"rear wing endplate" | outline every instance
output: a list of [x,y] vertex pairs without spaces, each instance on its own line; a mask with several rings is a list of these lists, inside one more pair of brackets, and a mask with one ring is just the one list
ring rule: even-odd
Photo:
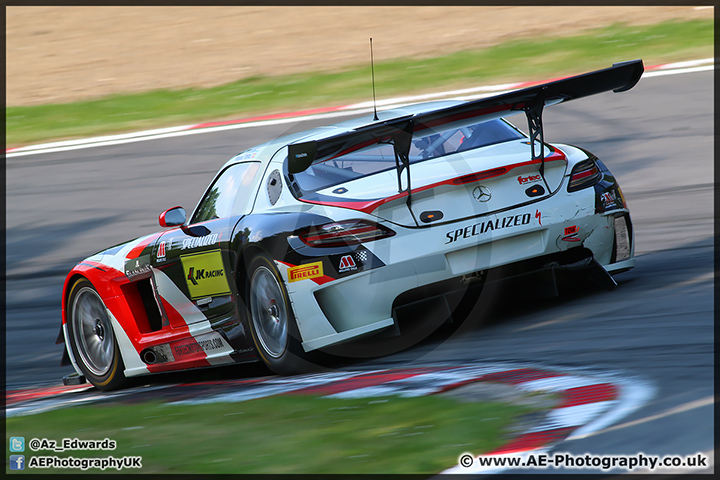
[[[288,172],[293,175],[304,171],[313,164],[325,161],[377,143],[389,143],[394,146],[398,176],[399,192],[410,191],[409,154],[413,133],[460,121],[472,120],[476,123],[524,111],[528,120],[532,160],[541,159],[540,173],[544,174],[544,137],[542,125],[543,107],[608,91],[623,92],[635,87],[644,72],[642,60],[634,60],[615,64],[611,67],[498,95],[428,112],[377,122],[340,134],[323,139],[288,145]],[[404,172],[407,178],[406,189],[401,188],[401,177]],[[540,136],[540,153],[536,156],[535,141]]]

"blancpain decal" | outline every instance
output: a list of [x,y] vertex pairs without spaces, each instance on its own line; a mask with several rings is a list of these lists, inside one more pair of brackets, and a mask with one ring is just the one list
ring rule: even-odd
[[125,262],[125,274],[130,280],[138,276],[150,273],[151,269],[149,255],[145,255],[137,258],[129,260]]
[[219,239],[219,234],[211,234],[201,237],[192,237],[183,239],[181,249],[189,249],[212,245],[217,243]]
[[[489,232],[516,226],[529,225],[533,216],[529,213],[519,215],[503,217],[498,217],[495,219],[477,223],[452,231],[446,233],[447,240],[444,244],[450,244],[462,238],[467,238],[480,235]],[[539,219],[539,215],[535,217]]]

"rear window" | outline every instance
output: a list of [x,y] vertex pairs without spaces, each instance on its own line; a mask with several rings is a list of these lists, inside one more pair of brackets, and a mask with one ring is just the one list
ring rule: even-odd
[[[426,135],[414,135],[409,154],[410,163],[415,163],[430,159],[518,139],[525,138],[520,132],[501,118],[487,122],[441,131],[434,130]],[[394,150],[390,144],[377,144],[345,155],[314,164],[304,171],[293,177],[303,192],[314,192],[333,185],[369,175],[396,168]]]

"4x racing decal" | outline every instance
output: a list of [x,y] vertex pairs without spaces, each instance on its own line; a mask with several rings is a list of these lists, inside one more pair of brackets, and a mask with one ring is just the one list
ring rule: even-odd
[[179,256],[183,267],[183,272],[191,299],[193,300],[205,297],[229,294],[230,290],[227,278],[225,273],[221,254],[219,250],[215,250],[209,252]]
[[[462,239],[478,236],[488,232],[500,230],[508,228],[530,224],[533,217],[531,213],[520,214],[502,217],[499,216],[493,219],[472,224],[446,233],[445,235],[447,239],[446,245]],[[538,220],[539,225],[542,225],[541,220],[541,212],[537,210],[534,217]]]

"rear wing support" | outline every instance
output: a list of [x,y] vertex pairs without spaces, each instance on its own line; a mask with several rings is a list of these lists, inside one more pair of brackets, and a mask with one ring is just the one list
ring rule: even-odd
[[[374,144],[387,143],[394,146],[399,193],[407,192],[410,207],[411,182],[409,153],[413,134],[428,129],[434,129],[448,124],[479,123],[525,111],[528,121],[532,160],[541,159],[540,172],[543,178],[545,150],[542,116],[544,107],[608,91],[623,92],[635,86],[644,72],[642,59],[613,64],[612,67],[583,74],[453,106],[373,123],[326,138],[288,145],[287,171],[291,175],[303,172],[313,164],[341,156]],[[536,156],[535,141],[540,138],[540,153]],[[403,172],[406,177],[407,188],[402,188]]]
[[[408,194],[406,203],[411,214],[414,218],[414,214],[411,207],[411,185],[410,166],[409,153],[411,145],[414,126],[413,120],[409,120],[404,127],[396,132],[392,136],[392,142],[394,150],[398,182],[398,194],[406,190]],[[401,180],[403,171],[406,173],[406,189],[403,189]]]
[[[541,160],[540,171],[540,175],[544,180],[544,148],[545,144],[544,139],[544,133],[542,123],[542,115],[547,94],[547,88],[543,88],[538,92],[537,96],[533,102],[524,108],[528,122],[528,133],[530,138],[531,154],[531,160],[535,160],[539,158]],[[539,156],[535,156],[535,144],[538,134],[540,137],[540,151]]]

